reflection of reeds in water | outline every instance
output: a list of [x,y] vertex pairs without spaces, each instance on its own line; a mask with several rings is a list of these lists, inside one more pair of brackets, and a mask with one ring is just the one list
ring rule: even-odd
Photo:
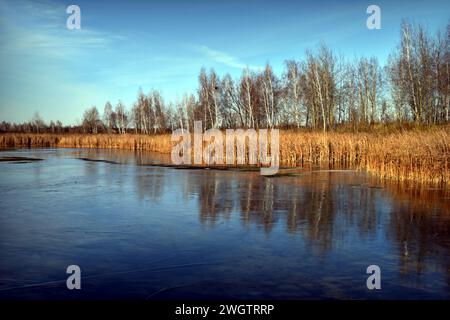
[[[393,258],[399,260],[403,274],[424,271],[431,259],[447,269],[450,264],[448,258],[450,227],[450,189],[430,189],[423,185],[382,180],[362,173],[326,172],[306,174],[300,180],[289,177],[267,178],[251,173],[232,175],[219,172],[211,172],[206,175],[194,173],[184,176],[182,191],[185,200],[191,199],[188,195],[194,195],[198,205],[199,220],[206,225],[217,226],[237,216],[244,227],[249,228],[257,227],[268,235],[281,226],[290,234],[301,237],[312,250],[322,253],[333,251],[345,241],[353,241],[348,232],[356,231],[358,239],[370,241],[381,236],[388,238],[398,250]],[[151,188],[147,194],[154,195]],[[151,184],[140,184],[140,188]]]
[[427,188],[421,188],[410,185],[405,185],[401,183],[395,185],[392,184],[387,191],[393,199],[387,235],[396,242],[398,251],[400,271],[403,275],[412,272],[420,274],[426,271],[430,257],[440,260],[447,272],[447,282],[450,286],[450,261],[447,256],[450,249],[449,237],[450,233],[450,190],[439,190]]
[[[433,130],[421,131],[412,131],[386,134],[366,133],[310,133],[290,131],[280,131],[280,160],[282,166],[305,166],[313,164],[326,164],[330,167],[336,166],[366,170],[384,177],[412,181],[446,185],[450,184],[450,131],[446,128]],[[175,142],[171,142],[171,134],[151,135],[83,135],[71,134],[63,135],[41,134],[2,134],[0,138],[0,147],[57,147],[143,150],[170,153]]]

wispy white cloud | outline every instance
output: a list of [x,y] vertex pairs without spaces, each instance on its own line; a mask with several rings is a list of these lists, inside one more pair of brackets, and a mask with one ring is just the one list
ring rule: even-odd
[[82,29],[72,31],[67,29],[65,25],[65,20],[67,16],[64,4],[42,1],[36,1],[20,0],[18,1],[1,1],[0,4],[0,53],[13,55],[20,54],[31,54],[34,56],[44,56],[50,58],[73,58],[74,56],[82,54],[91,49],[100,49],[109,47],[116,41],[123,40],[122,36],[116,34],[112,34],[82,27]]
[[209,47],[203,45],[196,47],[198,51],[206,55],[210,59],[216,62],[233,68],[244,69],[248,68],[254,70],[258,70],[263,68],[257,65],[252,65],[246,64],[240,61],[240,59],[227,53],[209,48]]
[[130,106],[135,100],[137,90],[140,86],[145,91],[154,88],[163,91],[170,100],[186,91],[193,92],[196,88],[198,71],[206,60],[207,66],[221,64],[232,74],[236,74],[244,68],[259,69],[259,66],[246,63],[246,59],[213,49],[207,46],[193,46],[191,42],[175,41],[171,38],[142,29],[131,32],[120,33],[114,28],[108,28],[104,21],[96,23],[95,14],[91,13],[90,24],[81,22],[81,30],[66,30],[66,4],[50,0],[0,0],[0,71],[0,119],[19,121],[37,109],[45,119],[58,118],[67,123],[73,123],[74,117],[82,114],[83,108],[92,105],[103,106],[106,100],[115,101],[120,99]]

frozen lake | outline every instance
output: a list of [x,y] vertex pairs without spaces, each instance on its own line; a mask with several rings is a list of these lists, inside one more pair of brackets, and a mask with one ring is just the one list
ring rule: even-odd
[[[260,176],[258,172],[175,169],[146,165],[170,161],[167,156],[129,151],[57,149],[1,150],[0,157],[36,157],[43,161],[0,161],[0,299],[291,299],[411,299],[450,299],[450,191],[383,182],[365,174],[350,171],[308,172],[301,175],[269,178]],[[81,267],[82,290],[66,289],[66,267],[74,264]],[[366,267],[377,264],[381,269],[381,290],[368,290]]]

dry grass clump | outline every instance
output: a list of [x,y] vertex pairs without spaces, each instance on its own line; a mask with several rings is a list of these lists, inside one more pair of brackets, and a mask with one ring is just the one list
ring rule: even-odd
[[170,135],[166,134],[152,135],[138,135],[126,134],[122,135],[114,134],[100,134],[96,135],[84,134],[30,134],[2,134],[0,137],[0,147],[55,147],[78,148],[92,148],[113,149],[144,150],[165,153],[170,153],[172,145],[170,139]]
[[429,182],[441,184],[450,184],[450,133],[448,129],[441,129],[433,131],[410,131],[385,134],[359,133],[306,133],[284,132],[280,138],[281,163],[290,166],[297,166],[312,163],[318,164],[326,162],[331,165],[336,165],[364,170],[378,174],[383,177],[422,182]]
[[[358,169],[378,174],[382,177],[445,185],[450,185],[450,130],[444,126],[433,130],[414,130],[385,133],[336,133],[302,132],[286,130],[280,130],[280,165],[293,167],[311,164],[335,166]],[[58,135],[50,134],[1,134],[0,139],[0,147],[56,147],[79,148],[96,148],[142,150],[170,153],[174,144],[171,140],[171,134],[147,135],[119,134],[105,134],[91,135],[69,134]]]

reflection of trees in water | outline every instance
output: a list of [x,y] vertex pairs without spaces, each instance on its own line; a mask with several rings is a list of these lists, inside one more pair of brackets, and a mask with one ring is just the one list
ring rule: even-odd
[[361,233],[365,234],[375,230],[376,224],[374,198],[371,194],[373,190],[366,188],[346,188],[339,184],[333,183],[328,176],[319,180],[314,177],[305,179],[306,184],[300,185],[283,180],[266,178],[256,175],[250,175],[233,176],[229,174],[219,174],[209,173],[208,175],[202,174],[188,175],[190,182],[184,185],[192,193],[198,195],[200,221],[204,222],[208,221],[213,223],[221,219],[228,219],[233,210],[239,213],[244,225],[254,224],[262,226],[266,232],[270,232],[277,222],[285,220],[288,232],[295,233],[300,230],[305,231],[309,240],[323,240],[325,249],[331,247],[335,221],[338,216],[341,220],[339,225],[354,223],[360,224]]
[[402,273],[423,272],[428,258],[439,259],[439,266],[443,263],[446,273],[450,275],[450,242],[450,191],[442,191],[384,182],[356,174],[330,173],[314,174],[297,177],[265,178],[253,173],[242,173],[207,171],[175,171],[167,169],[152,169],[145,173],[136,174],[136,186],[140,198],[149,197],[153,200],[158,200],[165,194],[164,186],[170,186],[171,191],[180,195],[180,201],[194,199],[198,204],[199,219],[202,223],[213,225],[224,220],[229,220],[233,214],[238,215],[244,226],[256,225],[269,234],[277,224],[285,224],[287,232],[304,237],[308,244],[323,251],[331,250],[337,241],[341,240],[350,232],[357,232],[359,238],[369,240],[375,237],[380,230],[379,225],[386,225],[386,235],[398,248]]
[[296,179],[271,179],[252,174],[240,174],[236,175],[210,172],[209,174],[196,174],[188,175],[190,182],[185,185],[189,188],[189,192],[198,195],[200,221],[213,224],[221,219],[228,219],[233,211],[240,215],[241,220],[244,225],[254,224],[262,227],[266,232],[270,232],[277,223],[285,221],[288,233],[299,233],[312,242],[320,244],[324,250],[332,248],[333,233],[337,231],[344,234],[349,224],[356,223],[360,226],[362,235],[376,231],[375,205],[373,201],[372,190],[365,188],[346,188],[339,184],[333,183],[328,174],[320,179],[316,177],[306,177],[301,185],[294,183]]
[[[195,177],[201,179],[195,179],[200,182],[198,184],[199,218],[202,223],[209,221],[213,223],[220,219],[229,220],[233,207],[233,192],[229,192],[232,190],[232,179],[216,179],[215,176],[210,175],[206,175],[206,177]],[[199,180],[204,180],[201,182]]]
[[446,259],[445,266],[450,269],[450,264],[448,260],[450,227],[450,203],[444,200],[449,198],[448,192],[408,187],[407,189],[388,183],[353,174],[328,173],[317,175],[304,176],[300,179],[291,177],[281,178],[266,178],[256,175],[249,175],[211,172],[207,173],[187,174],[187,182],[183,187],[188,188],[187,193],[194,194],[198,197],[199,211],[199,218],[202,223],[212,224],[230,217],[234,213],[239,214],[243,224],[261,226],[267,233],[280,223],[285,223],[287,232],[299,234],[315,247],[325,251],[331,250],[335,242],[343,238],[348,232],[357,231],[360,238],[369,239],[376,236],[380,224],[387,225],[387,236],[394,240],[398,247],[403,271],[406,273],[412,270],[421,272],[429,255],[440,255],[440,260]]
[[[296,213],[302,223],[304,232],[307,239],[316,243],[323,250],[327,250],[332,247],[333,229],[335,217],[335,212],[334,208],[333,195],[330,191],[328,183],[322,182],[318,188],[307,189],[303,190],[303,196],[304,202],[300,204],[300,209]],[[290,226],[288,221],[288,230],[295,232],[298,230]]]
[[140,200],[142,200],[146,197],[155,202],[158,202],[161,198],[164,192],[164,187],[167,179],[164,174],[163,169],[157,168],[153,168],[145,172],[138,171],[135,176],[136,181],[136,192]]
[[271,180],[267,179],[256,179],[248,178],[250,179],[240,180],[237,183],[237,195],[236,193],[237,206],[240,213],[242,222],[247,226],[253,222],[264,227],[266,232],[270,231],[274,223],[277,219],[276,215],[278,210],[276,202],[279,197],[279,190],[275,188]]
[[99,167],[97,163],[87,162],[85,162],[84,165],[84,174],[91,179],[95,179],[98,177],[99,171]]
[[136,193],[141,200],[148,196],[152,201],[157,201],[162,197],[165,184],[168,178],[162,168],[154,167],[148,167],[148,171],[141,169],[141,165],[164,163],[170,162],[170,155],[157,153],[148,151],[111,149],[77,149],[70,153],[79,158],[85,158],[95,160],[104,160],[112,162],[112,164],[86,161],[84,166],[86,175],[93,179],[98,179],[99,169],[100,167],[105,174],[101,177],[109,184],[114,184],[121,187],[126,181],[126,173],[130,170],[134,170],[136,186]]
[[450,196],[450,190],[434,190],[427,188],[415,188],[412,186],[396,185],[391,188],[390,193],[393,200],[388,233],[390,238],[396,241],[400,258],[400,269],[403,274],[414,272],[419,274],[424,272],[427,265],[428,259],[437,258],[443,264],[444,272],[447,273],[447,281],[450,286],[450,244],[449,240],[450,236]]

